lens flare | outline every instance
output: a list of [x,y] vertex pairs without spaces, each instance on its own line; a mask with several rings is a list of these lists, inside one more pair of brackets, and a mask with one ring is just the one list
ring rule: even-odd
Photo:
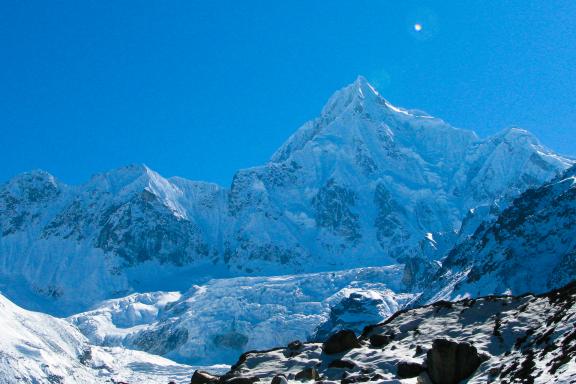
[[422,29],[422,25],[418,23],[414,24],[414,29],[416,32],[420,32]]

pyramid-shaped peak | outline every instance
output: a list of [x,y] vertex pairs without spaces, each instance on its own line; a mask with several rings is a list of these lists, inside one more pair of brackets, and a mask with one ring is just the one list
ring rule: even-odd
[[362,76],[358,76],[354,82],[335,92],[330,98],[322,111],[322,115],[338,115],[348,108],[350,106],[359,103],[363,104],[375,102],[381,105],[385,105],[389,104],[381,97],[376,89],[370,84],[366,78]]
[[365,77],[361,75],[359,75],[356,79],[351,85],[356,91],[360,93],[361,96],[365,97],[368,95],[380,96],[378,92],[375,87],[371,85]]

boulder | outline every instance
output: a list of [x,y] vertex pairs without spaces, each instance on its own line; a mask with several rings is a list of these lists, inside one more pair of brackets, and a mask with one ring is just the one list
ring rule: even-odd
[[420,364],[415,362],[411,362],[401,361],[396,365],[397,371],[397,376],[401,379],[411,378],[416,377],[423,371],[424,371],[424,367]]
[[272,378],[271,384],[288,384],[288,380],[287,379],[284,375],[280,374],[275,376],[274,376],[273,380]]
[[291,342],[287,346],[289,350],[295,351],[299,350],[303,348],[303,344],[300,340],[296,340]]
[[334,354],[338,353],[345,352],[351,349],[360,347],[360,344],[354,332],[350,330],[342,330],[330,336],[324,343],[322,347],[322,351],[326,354]]
[[219,379],[220,378],[209,373],[204,371],[196,370],[193,375],[191,380],[191,384],[213,384],[218,382]]
[[485,360],[484,356],[480,355],[475,347],[468,343],[464,342],[459,343],[448,339],[437,339],[433,341],[432,347],[427,353],[427,371],[432,381],[436,384],[456,384],[472,375],[480,365]]
[[373,334],[375,335],[370,336],[369,340],[371,346],[377,348],[381,348],[389,344],[392,339],[392,337],[388,335],[378,334]]
[[316,369],[312,367],[308,367],[299,372],[295,375],[295,379],[305,381],[309,380],[313,380],[315,381],[320,380],[320,378],[319,374]]
[[383,376],[379,374],[371,375],[367,375],[363,374],[365,375],[357,375],[346,377],[341,380],[341,384],[365,383],[368,382],[377,381],[381,381],[383,378]]
[[257,377],[245,377],[240,376],[236,377],[232,377],[223,381],[226,384],[252,384],[261,380]]
[[353,369],[357,366],[356,365],[355,363],[349,360],[342,360],[338,359],[329,363],[329,368],[334,368],[349,369]]

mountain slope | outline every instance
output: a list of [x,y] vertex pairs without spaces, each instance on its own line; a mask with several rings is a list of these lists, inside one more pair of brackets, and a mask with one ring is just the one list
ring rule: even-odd
[[426,290],[418,302],[433,301],[467,296],[474,297],[494,293],[498,294],[505,293],[519,294],[530,292],[539,293],[569,283],[576,275],[576,167],[572,167],[556,179],[538,188],[528,190],[518,197],[492,222],[486,222],[479,226],[473,235],[450,251],[436,275],[430,278],[433,282]]
[[[403,263],[408,266],[404,282],[409,287],[415,286],[422,275],[438,269],[436,260],[457,241],[456,232],[470,209],[498,205],[504,208],[511,199],[528,188],[544,183],[574,163],[543,147],[529,132],[514,128],[482,140],[473,132],[456,128],[425,114],[395,107],[379,95],[362,77],[333,95],[318,118],[302,126],[263,166],[237,171],[229,190],[213,184],[163,177],[144,166],[131,166],[96,175],[90,181],[78,186],[65,185],[46,172],[36,171],[17,176],[0,187],[0,286],[9,297],[26,306],[60,314],[73,314],[107,298],[123,296],[135,291],[186,290],[192,284],[205,282],[209,277],[280,274],[325,271]],[[470,232],[481,219],[469,221]]]
[[[18,307],[0,294],[0,383],[5,384],[21,383],[80,384],[119,382],[140,382],[165,384],[172,380],[178,383],[187,382],[193,367],[177,364],[164,358],[137,351],[132,351],[121,348],[104,348],[91,345],[88,341],[74,326],[63,320],[39,313],[30,312]],[[217,370],[222,367],[212,367]]]
[[281,373],[290,380],[312,379],[345,384],[364,382],[420,383],[438,383],[455,384],[461,381],[469,383],[573,383],[576,379],[576,330],[572,321],[576,315],[576,283],[540,296],[529,295],[513,297],[493,296],[455,302],[444,302],[399,312],[383,323],[366,328],[358,341],[351,333],[338,333],[325,340],[324,344],[318,343],[291,344],[287,347],[262,352],[252,351],[243,355],[227,374],[219,378],[222,384],[257,378],[265,384]]

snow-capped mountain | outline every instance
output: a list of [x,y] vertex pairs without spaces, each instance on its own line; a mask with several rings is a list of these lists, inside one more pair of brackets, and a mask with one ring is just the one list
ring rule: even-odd
[[[54,318],[48,315],[27,311],[17,306],[0,294],[0,384],[24,383],[35,384],[43,383],[56,384],[81,384],[135,382],[165,384],[169,382],[180,383],[188,383],[193,367],[175,363],[167,359],[140,351],[128,350],[116,347],[112,348],[94,346],[72,325],[64,320]],[[222,365],[207,368],[215,371],[226,369]]]
[[[470,209],[499,205],[504,208],[509,200],[529,188],[550,180],[575,162],[543,147],[530,133],[514,127],[482,140],[473,132],[457,128],[423,113],[395,107],[379,95],[362,77],[332,96],[318,118],[303,125],[263,166],[237,171],[229,189],[212,184],[163,177],[144,166],[131,166],[96,175],[84,185],[67,186],[46,172],[36,171],[18,176],[0,187],[0,283],[7,296],[26,306],[62,314],[75,313],[103,299],[123,296],[134,291],[185,290],[212,277],[298,273],[406,263],[405,285],[414,286],[421,275],[439,268],[433,260],[459,240],[456,232]],[[471,231],[482,217],[467,221]]]
[[[243,382],[281,383],[307,381],[348,384],[365,382],[386,383],[452,384],[463,383],[576,383],[576,331],[573,320],[576,313],[576,284],[572,284],[544,295],[504,296],[491,296],[454,302],[443,302],[399,312],[383,323],[367,327],[358,338],[352,331],[342,331],[316,343],[293,343],[266,351],[251,351],[243,354],[230,371],[212,382],[223,384]],[[195,372],[191,384],[200,384],[205,376],[202,372]]]
[[443,267],[434,275],[430,277],[431,285],[426,288],[419,302],[434,301],[441,299],[451,299],[465,296],[472,297],[489,294],[520,294],[528,292],[541,293],[568,283],[576,278],[576,165],[557,178],[537,188],[527,190],[512,202],[496,219],[482,223],[471,236],[451,250],[443,263]]

